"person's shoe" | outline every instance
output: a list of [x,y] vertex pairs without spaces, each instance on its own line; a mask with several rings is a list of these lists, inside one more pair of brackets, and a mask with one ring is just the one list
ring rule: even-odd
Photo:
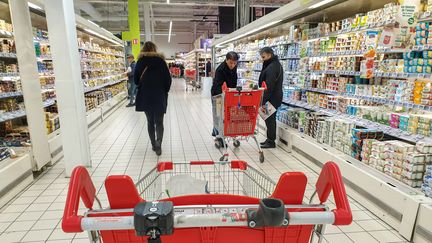
[[261,148],[264,149],[272,148],[276,148],[276,145],[274,141],[267,141],[265,144],[261,145]]
[[127,107],[133,107],[135,105],[130,103],[127,105],[125,106]]
[[264,144],[268,143],[269,140],[266,139],[265,141],[260,143],[260,145],[266,145]]
[[157,155],[158,156],[160,156],[162,153],[162,151],[161,147],[157,147],[156,146],[155,151]]
[[156,149],[153,145],[152,147],[152,150],[155,151],[156,151]]

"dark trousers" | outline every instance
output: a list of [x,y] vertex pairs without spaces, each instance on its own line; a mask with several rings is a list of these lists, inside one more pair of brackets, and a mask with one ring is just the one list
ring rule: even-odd
[[269,117],[265,120],[266,125],[267,129],[267,140],[271,140],[269,141],[275,142],[276,138],[276,112]]
[[148,131],[152,146],[154,147],[161,146],[163,137],[164,127],[163,123],[164,113],[161,114],[149,112],[145,112],[147,119],[148,127]]

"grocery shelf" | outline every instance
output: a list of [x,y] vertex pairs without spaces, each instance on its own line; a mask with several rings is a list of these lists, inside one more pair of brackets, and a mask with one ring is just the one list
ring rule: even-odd
[[122,59],[121,61],[115,60],[109,60],[99,59],[95,59],[81,58],[81,62],[102,63],[100,62],[105,63],[122,63],[123,65],[124,61]]
[[9,98],[15,97],[19,97],[23,95],[22,92],[2,92],[4,93],[0,93],[0,99]]
[[98,53],[102,54],[115,56],[120,57],[124,57],[124,55],[117,54],[115,53],[111,53],[98,50],[91,49],[87,48],[79,47],[80,50],[89,51],[89,52]]
[[300,59],[301,58],[300,55],[289,55],[284,57],[278,58],[281,60],[296,59]]
[[56,104],[56,99],[54,98],[50,99],[46,99],[43,103],[43,107],[46,108],[48,107]]
[[431,202],[431,199],[426,197],[419,189],[413,188],[349,156],[326,144],[318,143],[315,139],[296,130],[278,121],[278,137],[283,141],[288,141],[288,149],[297,152],[293,155],[301,160],[304,158],[308,159],[317,166],[309,167],[318,173],[327,161],[333,161],[338,165],[344,178],[348,195],[379,217],[394,228],[407,239],[410,239],[415,228],[417,211],[421,203]]
[[12,81],[12,80],[20,77],[19,74],[20,73],[0,73],[0,81]]
[[3,122],[19,118],[26,116],[26,114],[24,110],[15,110],[17,111],[5,112],[0,114],[0,122]]
[[373,30],[379,28],[392,26],[396,25],[397,21],[393,20],[385,20],[387,21],[383,21],[376,23],[371,23],[364,25],[366,26],[361,26],[349,28],[342,30],[337,31],[328,33],[328,34],[313,38],[306,40],[309,41],[313,41],[324,38],[332,37],[343,34],[347,34],[354,33],[362,31]]
[[17,57],[15,53],[12,53],[0,52],[0,58],[9,58],[16,59]]
[[343,75],[356,76],[360,76],[360,72],[358,71],[353,71],[335,70],[310,70],[312,71],[308,71],[312,74],[320,75],[323,74]]
[[110,82],[104,83],[104,84],[93,87],[86,87],[84,91],[84,93],[87,93],[104,88],[105,87],[114,85],[122,82],[127,80],[127,78],[124,78],[122,79]]
[[13,37],[13,32],[6,31],[4,30],[0,30],[0,37]]
[[346,50],[348,51],[343,51],[329,52],[314,54],[308,55],[308,57],[325,57],[342,56],[360,56],[364,54],[364,51],[360,50]]
[[108,79],[118,75],[122,75],[124,73],[117,73],[119,74],[115,74],[106,76],[95,77],[87,79],[83,79],[84,82],[86,82],[99,79]]
[[52,56],[41,56],[37,57],[37,60],[40,61],[52,61]]
[[411,108],[423,110],[428,111],[432,111],[432,106],[428,106],[416,104],[409,102],[403,102],[392,100],[388,100],[388,99],[371,96],[367,96],[351,94],[343,92],[334,91],[325,89],[311,88],[304,88],[300,87],[292,86],[293,87],[299,88],[308,91],[322,93],[332,95],[342,96],[348,98],[355,98],[373,102],[389,105],[395,106],[399,106],[407,108]]
[[87,69],[82,69],[81,72],[94,72],[105,71],[109,71],[123,69],[123,67],[116,67],[114,68],[108,68],[110,69],[105,68],[101,68]]
[[411,134],[408,132],[395,128],[365,119],[358,117],[342,113],[335,110],[327,109],[314,105],[312,105],[302,101],[288,100],[285,99],[283,102],[285,104],[299,107],[314,111],[321,112],[326,115],[352,122],[358,126],[379,130],[384,132],[384,133],[399,139],[414,143],[416,143],[423,140],[427,140],[432,142],[432,138],[425,138],[424,136],[416,134]]

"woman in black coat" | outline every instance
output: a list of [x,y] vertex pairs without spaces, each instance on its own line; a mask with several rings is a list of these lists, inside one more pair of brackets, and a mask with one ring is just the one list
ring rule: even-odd
[[[259,86],[261,87],[262,83],[266,81],[267,88],[264,92],[262,101],[262,105],[266,105],[267,102],[271,103],[276,109],[280,107],[282,103],[283,95],[283,73],[284,73],[282,65],[280,63],[278,58],[270,47],[265,47],[260,50],[260,54],[263,61],[263,65],[262,70],[259,77]],[[265,142],[261,143],[261,148],[275,148],[276,146],[275,142],[276,138],[276,112],[269,116],[265,121],[267,129],[267,138]]]
[[163,119],[167,109],[168,95],[172,81],[171,76],[163,55],[157,52],[157,48],[155,44],[151,42],[147,42],[145,43],[135,67],[134,79],[135,83],[138,87],[135,104],[136,104],[136,111],[141,112],[145,112],[147,119],[149,136],[152,144],[152,148],[158,156],[162,153],[161,147],[163,136],[164,127],[163,126]]

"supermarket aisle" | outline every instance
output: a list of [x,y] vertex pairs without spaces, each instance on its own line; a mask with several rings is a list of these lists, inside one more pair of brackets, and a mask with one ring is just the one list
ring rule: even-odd
[[[48,171],[9,205],[0,210],[0,242],[88,242],[86,233],[78,234],[66,234],[61,231],[60,219],[62,215],[69,180],[63,177],[63,166],[61,161]],[[144,175],[156,164],[157,158],[150,145],[146,130],[145,116],[134,112],[133,108],[125,108],[121,107],[118,111],[90,134],[93,165],[91,173],[103,205],[107,205],[105,191],[101,187],[102,183],[107,176],[113,174],[128,174],[136,180]],[[221,156],[219,151],[215,148],[210,134],[212,123],[211,105],[209,100],[203,98],[197,93],[184,91],[184,80],[176,79],[173,83],[169,106],[169,111],[165,119],[165,134],[163,146],[163,154],[159,160],[181,161],[217,159]],[[327,227],[325,238],[327,242],[335,243],[358,242],[405,242],[387,225],[381,221],[360,205],[352,201],[352,207],[355,220],[351,226],[345,227]],[[276,180],[281,173],[287,171],[304,171],[308,177],[309,181],[307,196],[311,195],[313,185],[318,175],[307,167],[312,165],[302,163],[291,155],[280,149],[265,151],[266,161],[263,165],[258,163],[258,156],[254,144],[243,142],[240,148],[230,152],[233,156],[249,162]]]

